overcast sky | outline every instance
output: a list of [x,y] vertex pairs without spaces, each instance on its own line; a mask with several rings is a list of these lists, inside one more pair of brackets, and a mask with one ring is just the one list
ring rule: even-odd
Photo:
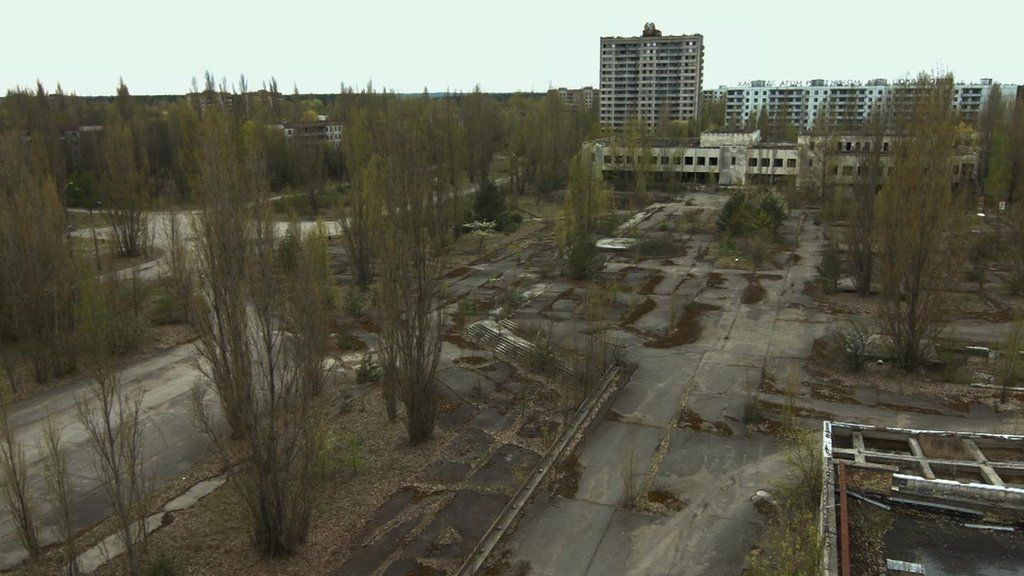
[[948,70],[964,81],[990,77],[1007,84],[1024,82],[1019,35],[1024,6],[1019,0],[976,0],[954,4],[946,0],[730,0],[622,0],[618,1],[510,0],[323,1],[303,0],[184,0],[154,2],[150,0],[8,0],[3,9],[5,23],[0,34],[0,89],[33,85],[38,78],[51,91],[59,81],[67,92],[89,95],[112,93],[120,76],[135,94],[183,93],[207,69],[233,83],[244,73],[253,89],[274,75],[283,91],[297,85],[301,92],[334,92],[343,84],[361,86],[368,81],[400,92],[470,90],[478,82],[486,92],[533,91],[598,84],[599,37],[609,35],[638,35],[646,21],[654,21],[665,34],[702,33],[706,44],[705,88],[757,79],[779,80],[900,78],[924,70]]

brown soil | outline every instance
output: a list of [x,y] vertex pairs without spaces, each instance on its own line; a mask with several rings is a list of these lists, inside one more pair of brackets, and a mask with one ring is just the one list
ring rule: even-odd
[[605,415],[605,420],[615,422],[622,422],[623,418],[622,414],[613,409],[609,409]]
[[479,366],[486,363],[490,361],[488,358],[481,356],[465,356],[454,359],[455,364],[461,364],[473,366]]
[[645,348],[664,349],[686,344],[691,344],[697,341],[702,333],[701,316],[708,311],[721,309],[719,306],[691,301],[686,307],[684,312],[677,322],[672,332],[663,337],[648,341],[644,343]]
[[[798,405],[792,406],[793,415],[797,417],[815,420],[834,420],[834,415],[830,413],[812,408]],[[784,404],[761,399],[759,402],[765,411],[779,414],[783,414],[791,408]]]
[[759,282],[750,282],[746,287],[741,298],[741,302],[744,304],[755,304],[762,301],[766,292]]
[[509,559],[511,552],[507,548],[496,551],[478,573],[484,576],[528,576],[531,572],[529,563],[525,561],[520,561],[513,565]]
[[724,275],[719,272],[709,272],[706,282],[706,286],[710,288],[718,288],[724,285],[725,281]]
[[659,273],[654,273],[648,277],[644,284],[637,290],[637,293],[643,295],[648,295],[652,294],[658,285],[664,280],[664,276]]
[[748,273],[743,275],[748,279],[749,282],[759,282],[762,280],[776,281],[785,279],[783,275],[777,274],[766,274]]
[[552,481],[552,494],[568,498],[574,498],[577,492],[580,478],[582,474],[582,467],[579,461],[578,456],[574,450],[562,458],[555,467],[555,474]]
[[775,375],[770,370],[762,370],[761,378],[759,383],[758,390],[763,393],[774,394],[783,394],[784,391],[777,387]]
[[615,278],[617,281],[621,282],[631,273],[640,270],[640,268],[636,266],[630,265],[632,266],[627,266],[621,269],[616,273]]
[[470,268],[463,266],[448,271],[444,276],[445,279],[452,279],[459,278],[463,277],[467,275],[471,272]]
[[624,316],[620,322],[620,326],[629,326],[651,311],[656,308],[656,303],[650,298],[646,298],[644,301],[635,306]]
[[647,500],[652,503],[660,505],[671,511],[678,512],[687,506],[688,502],[679,498],[665,490],[656,489],[647,492]]
[[359,322],[359,326],[365,331],[369,333],[377,333],[377,328],[373,320],[367,317],[362,317]]
[[837,402],[849,404],[861,404],[854,396],[849,389],[839,379],[832,379],[828,382],[803,382],[809,387],[812,398],[833,402]]
[[707,422],[696,412],[688,408],[684,408],[681,412],[677,426],[682,429],[688,429],[696,432],[711,433],[721,436],[726,437],[734,435],[734,431],[729,425],[722,421],[712,422]]

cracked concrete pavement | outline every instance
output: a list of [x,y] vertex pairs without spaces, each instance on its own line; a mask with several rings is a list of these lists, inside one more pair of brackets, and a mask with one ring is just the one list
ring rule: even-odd
[[[824,232],[800,211],[793,211],[783,230],[797,236],[796,258],[788,258],[782,268],[758,270],[766,293],[760,302],[745,305],[740,299],[748,281],[745,270],[716,268],[693,257],[697,246],[714,242],[710,234],[694,234],[689,241],[690,256],[673,258],[671,262],[648,261],[638,266],[665,276],[650,296],[658,305],[636,322],[635,326],[667,327],[672,320],[673,297],[719,306],[702,316],[703,333],[695,343],[662,350],[643,347],[643,339],[632,331],[616,330],[616,340],[628,346],[628,356],[640,366],[610,407],[614,416],[601,421],[582,441],[577,451],[582,472],[573,498],[541,497],[528,508],[506,546],[511,564],[526,563],[533,576],[682,576],[738,574],[762,527],[762,520],[749,500],[756,490],[769,488],[784,475],[784,458],[775,436],[746,432],[742,419],[748,387],[758,385],[762,368],[774,374],[781,384],[793,369],[798,375],[815,339],[825,334],[834,318],[812,307],[810,297],[803,294],[804,285],[815,278]],[[955,415],[927,415],[861,405],[830,404],[827,409],[858,421],[949,428],[999,426],[989,414],[979,414],[980,422]],[[631,458],[637,489],[671,494],[686,504],[680,511],[664,513],[635,510],[624,504],[624,492]],[[679,416],[685,408],[705,423],[715,423],[714,432],[689,430]],[[671,204],[642,225],[650,230],[670,214],[691,209],[681,204]],[[714,208],[722,198],[696,196],[698,205]],[[719,288],[706,285],[711,271],[722,274],[724,282]],[[660,288],[678,285],[675,297]]]

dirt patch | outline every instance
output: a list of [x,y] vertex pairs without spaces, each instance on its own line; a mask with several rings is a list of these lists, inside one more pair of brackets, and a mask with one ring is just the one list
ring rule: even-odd
[[763,280],[774,281],[782,280],[785,278],[783,276],[778,274],[752,273],[748,273],[743,275],[747,278],[748,282],[759,282]]
[[455,359],[453,363],[472,366],[479,366],[485,364],[491,360],[487,358],[482,356],[464,356]]
[[682,429],[688,429],[697,432],[706,433],[710,433],[725,437],[733,436],[734,432],[732,428],[723,421],[711,422],[706,421],[696,412],[688,408],[684,408],[681,412],[677,426]]
[[363,317],[358,324],[362,329],[368,333],[377,333],[377,328],[373,320],[367,317]]
[[633,272],[641,270],[639,267],[631,265],[623,268],[618,271],[615,276],[616,281],[620,282],[624,281],[627,276]]
[[554,470],[555,474],[552,481],[552,494],[568,498],[574,498],[578,490],[579,482],[582,472],[582,468],[575,450],[566,455],[559,461]]
[[706,286],[709,288],[719,288],[723,286],[725,282],[725,278],[723,274],[719,272],[709,272],[706,282]]
[[741,298],[741,302],[744,304],[755,304],[762,301],[766,293],[766,291],[759,282],[749,282],[746,287]]
[[677,497],[671,493],[665,490],[656,489],[647,492],[647,500],[653,504],[659,505],[671,511],[676,512],[680,511],[686,507],[688,502]]
[[508,549],[503,549],[496,554],[492,554],[487,564],[484,565],[478,573],[482,576],[528,576],[531,572],[529,563],[525,561],[520,561],[513,565],[509,557],[511,554]]
[[783,414],[790,410],[794,417],[816,420],[834,420],[834,414],[808,407],[796,405],[788,406],[781,403],[764,400],[760,400],[759,402],[764,410],[779,414]]
[[720,306],[696,302],[690,302],[670,333],[663,337],[648,341],[644,343],[645,348],[664,349],[686,344],[692,344],[698,340],[702,332],[702,327],[700,320],[704,313],[714,310],[720,310]]
[[910,412],[928,415],[941,415],[944,413],[934,409],[916,406],[901,404],[896,404],[882,401],[874,404],[874,407],[890,409],[899,412]]
[[605,420],[615,422],[622,422],[623,418],[622,414],[613,409],[609,409],[605,415]]
[[629,326],[651,311],[656,308],[656,303],[649,297],[642,302],[632,307],[628,313],[624,316],[620,322],[620,326]]
[[649,276],[642,286],[637,291],[638,294],[644,295],[648,295],[652,294],[658,285],[664,280],[664,276],[658,272]]
[[780,395],[784,393],[784,391],[777,387],[777,381],[774,373],[766,369],[762,369],[760,381],[758,386],[758,390],[763,393]]
[[448,271],[444,276],[445,279],[452,279],[459,278],[463,277],[467,275],[471,272],[470,268],[463,266]]
[[804,382],[803,384],[807,385],[813,398],[827,401],[858,405],[861,404],[847,387],[843,386],[842,381],[837,379],[833,379],[828,382]]

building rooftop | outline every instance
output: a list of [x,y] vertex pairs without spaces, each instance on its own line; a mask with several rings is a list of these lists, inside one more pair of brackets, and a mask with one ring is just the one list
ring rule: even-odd
[[849,535],[859,530],[866,513],[888,527],[877,544],[890,567],[889,574],[901,574],[1007,576],[1020,573],[1020,558],[1024,558],[1024,536],[1019,527],[1024,524],[1024,436],[876,427],[856,424],[824,422],[823,434],[822,532],[825,538],[825,576],[841,575],[844,564],[862,564],[873,555]]

